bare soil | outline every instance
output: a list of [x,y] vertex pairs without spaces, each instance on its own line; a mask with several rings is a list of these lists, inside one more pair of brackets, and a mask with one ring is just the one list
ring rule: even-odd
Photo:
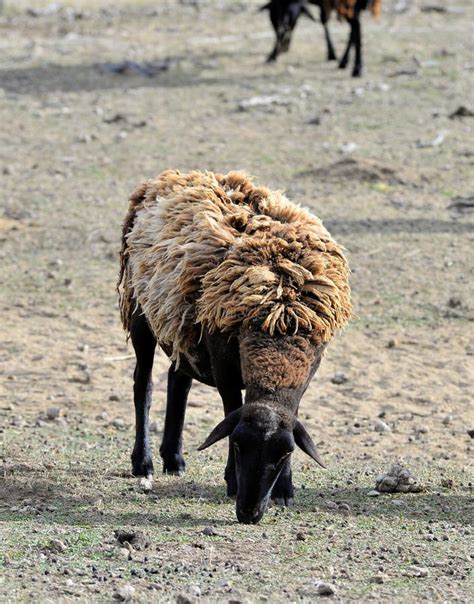
[[[450,117],[461,105],[474,110],[473,5],[467,0],[439,2],[444,12],[425,10],[429,2],[386,0],[380,23],[364,18],[366,76],[356,80],[325,61],[323,29],[307,20],[299,23],[290,53],[274,65],[263,64],[273,40],[266,14],[256,12],[257,3],[228,1],[69,1],[58,11],[46,1],[6,2],[0,21],[0,181],[0,306],[2,313],[0,348],[1,477],[0,600],[5,601],[133,601],[308,602],[318,599],[317,581],[332,583],[337,601],[470,602],[473,594],[472,521],[472,450],[474,371],[473,212],[449,207],[455,199],[474,196],[474,117]],[[223,477],[226,448],[222,443],[199,454],[195,448],[223,414],[216,392],[196,383],[191,392],[185,435],[186,476],[179,478],[161,476],[158,448],[163,420],[167,360],[156,356],[153,418],[156,479],[152,494],[142,493],[130,475],[129,455],[133,444],[132,353],[119,324],[115,287],[121,222],[134,185],[168,167],[248,171],[261,183],[280,189],[318,214],[349,255],[356,316],[349,328],[332,342],[319,373],[301,404],[301,417],[316,440],[329,469],[323,473],[299,452],[294,457],[296,504],[292,509],[270,509],[259,526],[238,525],[233,502],[226,498]],[[424,487],[421,493],[369,495],[379,475],[398,462],[407,467]],[[344,45],[348,27],[334,20],[330,24],[339,53]],[[118,541],[116,531],[140,534]],[[122,73],[114,73],[115,65],[129,60]],[[274,97],[260,104],[248,99]],[[379,431],[381,419],[391,431]]]

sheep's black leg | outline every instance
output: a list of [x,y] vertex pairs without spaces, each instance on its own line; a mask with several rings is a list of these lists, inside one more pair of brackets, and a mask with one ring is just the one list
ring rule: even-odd
[[330,35],[327,23],[329,18],[327,12],[322,5],[320,12],[320,19],[322,24],[324,28],[326,41],[327,45],[327,60],[330,61],[337,60],[337,58],[333,44]]
[[294,492],[292,480],[291,462],[289,459],[283,468],[272,490],[271,497],[274,502],[278,505],[287,506],[293,505],[294,501]]
[[172,363],[168,372],[167,404],[163,439],[160,449],[160,454],[163,460],[163,472],[168,474],[179,475],[185,472],[185,463],[182,453],[182,436],[187,400],[189,392],[193,379],[175,367],[175,363]]
[[136,435],[134,448],[132,454],[132,471],[135,476],[144,477],[151,481],[153,470],[153,465],[149,439],[149,411],[152,399],[152,372],[156,340],[139,308],[131,317],[130,334],[136,357],[136,365],[134,373],[134,398],[136,422]]
[[[218,390],[223,402],[225,416],[229,415],[229,414],[242,406],[242,396],[240,388],[240,384],[233,384],[222,380],[222,383],[217,384]],[[227,484],[227,495],[231,497],[236,496],[238,488],[236,474],[234,448],[229,439],[229,444],[228,457],[224,477]]]
[[355,49],[355,61],[353,70],[352,75],[354,77],[360,77],[362,74],[362,40],[361,27],[360,22],[359,15],[356,15],[353,20],[354,41]]
[[344,54],[342,58],[339,63],[339,69],[343,69],[346,68],[349,59],[351,46],[353,45],[355,39],[354,26],[354,19],[349,19],[350,29],[350,33],[348,43]]

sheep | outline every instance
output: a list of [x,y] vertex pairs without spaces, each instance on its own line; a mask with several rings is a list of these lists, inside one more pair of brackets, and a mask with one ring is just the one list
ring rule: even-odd
[[270,17],[276,36],[275,47],[267,58],[268,62],[275,61],[280,53],[289,51],[292,34],[300,15],[304,15],[314,21],[315,20],[308,7],[308,3],[318,6],[320,10],[320,19],[324,28],[327,46],[327,57],[329,61],[337,59],[327,25],[331,13],[334,9],[340,18],[344,18],[349,22],[351,30],[345,53],[339,63],[339,68],[344,69],[348,63],[351,47],[355,45],[355,60],[352,77],[360,77],[362,73],[362,46],[360,16],[360,11],[370,8],[374,17],[379,17],[381,10],[381,0],[271,0],[259,10],[269,10]]
[[[123,228],[118,287],[122,323],[135,349],[134,398],[136,417],[136,437],[132,457],[132,471],[151,489],[153,467],[148,428],[149,411],[151,403],[153,358],[157,342],[170,360],[164,433],[160,450],[165,474],[181,474],[186,470],[182,452],[182,434],[187,398],[193,379],[216,388],[222,399],[225,415],[198,449],[202,450],[230,436],[225,478],[228,496],[236,497],[236,511],[239,522],[258,523],[271,499],[282,505],[292,505],[294,495],[289,458],[296,445],[322,466],[317,448],[298,417],[298,405],[335,331],[343,327],[350,318],[351,310],[348,264],[343,252],[316,216],[289,201],[283,194],[257,186],[243,173],[231,172],[226,175],[195,171],[188,173],[170,170],[139,186],[131,196]],[[247,392],[242,406],[242,389]]]

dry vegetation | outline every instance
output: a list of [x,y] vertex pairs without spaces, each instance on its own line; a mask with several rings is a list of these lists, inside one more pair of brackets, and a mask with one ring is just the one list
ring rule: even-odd
[[[319,580],[334,584],[338,601],[472,601],[472,471],[473,313],[472,253],[474,240],[472,214],[474,150],[472,116],[448,117],[462,105],[473,111],[473,6],[468,0],[439,2],[446,12],[421,11],[429,3],[388,1],[380,24],[364,19],[366,76],[356,81],[325,62],[322,29],[308,21],[299,25],[290,54],[271,67],[262,63],[273,41],[266,15],[255,14],[256,4],[227,0],[193,2],[69,0],[61,11],[42,14],[47,2],[7,2],[0,20],[0,176],[2,183],[0,234],[2,336],[0,341],[2,472],[1,480],[0,597],[1,601],[109,601],[113,598],[158,601],[314,601]],[[298,453],[295,460],[296,507],[289,510],[271,509],[258,527],[236,524],[233,502],[226,500],[223,479],[225,445],[198,454],[194,449],[222,412],[216,393],[196,383],[192,389],[185,438],[188,474],[183,478],[159,477],[151,495],[141,493],[129,475],[133,430],[131,383],[133,360],[119,325],[115,286],[121,220],[134,184],[168,167],[248,170],[263,184],[287,189],[289,196],[312,208],[349,252],[357,319],[331,346],[319,374],[302,402],[301,412],[330,469],[323,473]],[[379,474],[399,460],[406,465],[426,488],[420,493],[368,496]],[[155,454],[163,421],[166,360],[160,355],[155,369]],[[130,63],[125,73],[111,73],[110,65],[126,60],[147,66],[147,76]],[[129,546],[116,540],[116,530],[141,532]],[[331,22],[340,53],[346,38],[346,26]]]

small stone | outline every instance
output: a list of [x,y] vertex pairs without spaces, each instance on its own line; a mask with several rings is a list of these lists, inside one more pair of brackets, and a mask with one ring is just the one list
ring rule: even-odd
[[349,515],[351,511],[351,510],[350,506],[346,503],[340,503],[338,507],[339,511],[340,511],[345,515]]
[[134,587],[129,584],[127,584],[122,587],[118,588],[113,594],[113,599],[118,601],[125,602],[131,601],[136,591]]
[[97,415],[96,416],[96,420],[101,421],[109,421],[109,416],[107,412],[105,411],[103,411]]
[[215,527],[210,526],[206,526],[202,531],[202,534],[208,536],[215,536],[218,534],[214,528]]
[[385,575],[381,574],[377,574],[379,575],[372,576],[369,580],[370,583],[377,584],[381,584],[385,583],[386,579]]
[[48,420],[53,420],[59,417],[60,412],[60,408],[56,407],[49,407],[46,411],[46,416]]
[[338,508],[338,505],[333,501],[328,501],[326,504],[326,508],[332,510],[334,510]]
[[111,425],[118,430],[125,430],[126,428],[126,426],[124,420],[120,418],[115,418],[117,419],[112,420]]
[[118,552],[120,556],[126,559],[128,559],[130,552],[128,549],[129,548],[122,547],[124,548],[119,548]]
[[377,418],[374,423],[374,429],[376,432],[383,433],[388,433],[392,431],[391,427],[385,422],[379,418]]
[[448,415],[444,417],[443,422],[442,420],[443,425],[448,425],[452,423],[453,418],[452,414],[448,414]]
[[376,490],[372,490],[367,493],[367,495],[370,497],[378,497],[380,494],[380,492]]
[[410,576],[415,577],[420,577],[420,578],[429,576],[429,572],[427,568],[415,566],[412,566],[409,568]]
[[299,541],[305,541],[306,539],[306,537],[304,533],[300,532],[298,532],[296,536],[296,540]]
[[348,380],[347,376],[342,372],[336,372],[332,378],[331,377],[331,381],[333,384],[340,385],[345,383],[349,381]]
[[120,396],[118,395],[119,394],[113,393],[109,395],[109,401],[118,402],[121,400]]
[[47,549],[52,552],[57,553],[63,553],[67,551],[67,546],[61,541],[57,539],[51,539],[46,548]]
[[149,425],[149,431],[152,433],[158,433],[159,431],[159,427],[158,422],[154,421],[152,421]]
[[335,595],[336,591],[335,587],[332,584],[321,581],[317,581],[316,584],[316,590],[318,595],[325,596]]
[[400,343],[398,339],[394,338],[391,339],[387,341],[387,348],[395,348],[399,347]]

